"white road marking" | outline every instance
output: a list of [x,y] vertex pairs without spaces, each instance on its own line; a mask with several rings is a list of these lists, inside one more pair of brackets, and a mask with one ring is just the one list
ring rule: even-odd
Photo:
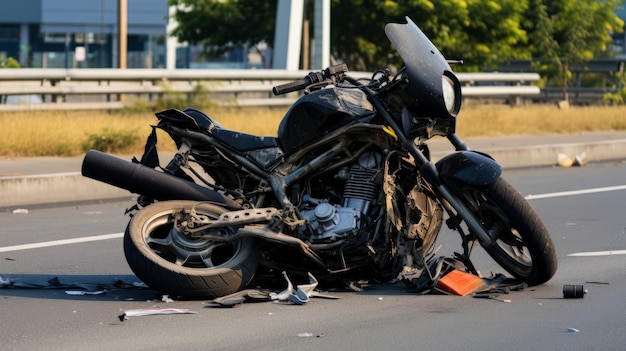
[[626,185],[621,185],[619,186],[614,186],[598,188],[585,189],[570,191],[549,193],[536,195],[527,195],[525,198],[528,200],[550,198],[568,196],[587,194],[594,193],[623,190],[626,190]]
[[622,255],[626,254],[626,250],[613,250],[609,251],[605,251],[587,252],[582,252],[569,254],[566,256],[581,257],[602,256],[617,255]]
[[[113,239],[124,237],[122,232],[102,235],[52,241],[3,247],[0,247],[0,252],[7,252],[24,250],[47,247],[65,245],[88,242]],[[611,191],[626,190],[626,185],[619,186],[616,186],[569,191],[550,193],[535,195],[529,195],[525,197],[528,200],[551,198],[557,197],[578,195]],[[626,250],[618,250],[614,251],[592,252],[586,252],[570,254],[567,256],[590,256],[613,255],[617,255],[626,254]]]
[[88,242],[104,240],[114,239],[123,237],[124,233],[113,233],[111,234],[106,234],[102,235],[59,240],[19,245],[12,246],[0,247],[0,252],[7,252],[24,250],[47,247],[65,245]]
[[[585,189],[570,191],[550,193],[543,194],[537,195],[529,195],[525,197],[527,200],[540,199],[569,196],[587,194],[612,191],[626,190],[626,185],[621,185],[619,186],[614,186],[597,188]],[[614,250],[610,251],[582,252],[569,254],[566,256],[579,257],[607,256],[612,255],[622,255],[626,254],[626,250]]]

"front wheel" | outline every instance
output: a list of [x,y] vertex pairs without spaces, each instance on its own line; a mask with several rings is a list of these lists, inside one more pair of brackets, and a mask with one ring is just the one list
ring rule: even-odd
[[[258,239],[246,238],[229,242],[218,242],[202,238],[188,237],[174,228],[174,218],[183,211],[188,212],[194,207],[198,215],[216,219],[227,210],[214,205],[192,201],[166,201],[153,204],[142,209],[135,214],[127,226],[124,238],[124,251],[128,264],[137,277],[152,288],[172,295],[187,298],[214,298],[227,295],[241,290],[252,280],[259,261]],[[215,228],[223,235],[234,234],[236,227]]]
[[532,286],[544,283],[553,277],[557,268],[557,255],[548,230],[534,209],[523,196],[502,178],[498,178],[495,182],[484,186],[476,186],[466,187],[462,189],[463,198],[470,209],[478,218],[485,228],[495,240],[495,244],[485,248],[489,255],[510,274]]

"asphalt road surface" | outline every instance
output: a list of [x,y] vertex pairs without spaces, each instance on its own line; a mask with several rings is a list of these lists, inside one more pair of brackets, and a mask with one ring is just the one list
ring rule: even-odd
[[[626,163],[606,162],[571,168],[545,168],[506,170],[505,177],[528,198],[541,215],[552,234],[559,257],[559,268],[555,277],[545,285],[501,295],[506,301],[442,295],[418,295],[407,292],[401,284],[377,285],[360,292],[328,292],[339,299],[312,299],[305,305],[267,302],[242,304],[232,308],[217,308],[207,301],[164,301],[158,292],[133,285],[137,280],[128,267],[123,256],[121,234],[128,219],[122,214],[129,203],[98,203],[59,207],[44,206],[0,213],[0,276],[3,282],[13,281],[13,287],[0,289],[0,350],[385,350],[626,350],[626,255]],[[134,316],[122,321],[117,317],[126,311],[154,307],[187,309],[194,314]],[[582,299],[563,299],[563,284],[583,285],[588,293]],[[482,272],[502,270],[478,251],[473,260]],[[458,251],[455,233],[443,232],[441,238],[446,249]],[[82,287],[103,288],[106,293],[98,295],[72,295],[66,292],[85,291]]]

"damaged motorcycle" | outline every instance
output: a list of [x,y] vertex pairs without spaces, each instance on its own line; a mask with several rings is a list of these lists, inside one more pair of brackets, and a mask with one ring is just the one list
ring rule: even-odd
[[[547,282],[557,271],[556,251],[547,229],[531,205],[502,176],[502,167],[487,154],[472,150],[455,134],[456,119],[461,107],[461,86],[449,63],[409,17],[406,23],[387,23],[385,33],[405,64],[394,73],[389,69],[380,70],[367,80],[352,78],[345,64],[335,65],[272,89],[275,95],[304,91],[288,110],[278,127],[277,137],[256,136],[223,128],[214,118],[194,108],[171,109],[157,113],[158,122],[148,139],[143,157],[132,162],[94,150],[87,152],[82,164],[82,175],[140,194],[124,234],[124,252],[129,265],[136,276],[152,288],[168,294],[188,298],[215,298],[242,291],[256,278],[278,276],[285,272],[296,279],[313,274],[321,282],[345,284],[362,281],[385,282],[398,279],[414,285],[436,260],[438,235],[444,224],[461,236],[462,252],[455,255],[471,273],[477,273],[469,258],[477,243],[516,280],[532,286]],[[159,165],[155,128],[165,131],[175,142],[178,150],[164,168]],[[447,138],[455,150],[436,162],[431,162],[426,141],[435,136]]]

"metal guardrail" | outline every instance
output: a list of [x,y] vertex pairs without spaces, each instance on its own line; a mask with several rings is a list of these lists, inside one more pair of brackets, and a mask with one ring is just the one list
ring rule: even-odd
[[[123,95],[151,99],[171,93],[193,94],[203,92],[220,104],[242,106],[287,106],[294,102],[294,94],[276,97],[271,95],[271,88],[276,85],[302,78],[310,71],[264,70],[235,69],[231,70],[204,70],[196,69],[174,70],[144,69],[0,69],[0,103],[0,111],[63,109],[119,109],[125,107],[119,96]],[[526,96],[535,96],[540,94],[540,88],[530,85],[540,79],[537,73],[459,73],[458,77],[463,85],[462,89],[464,97],[479,97],[502,98],[513,100]],[[36,97],[37,102],[23,103],[6,103],[10,97],[27,96]],[[368,72],[350,72],[354,77],[369,78],[372,74]]]

